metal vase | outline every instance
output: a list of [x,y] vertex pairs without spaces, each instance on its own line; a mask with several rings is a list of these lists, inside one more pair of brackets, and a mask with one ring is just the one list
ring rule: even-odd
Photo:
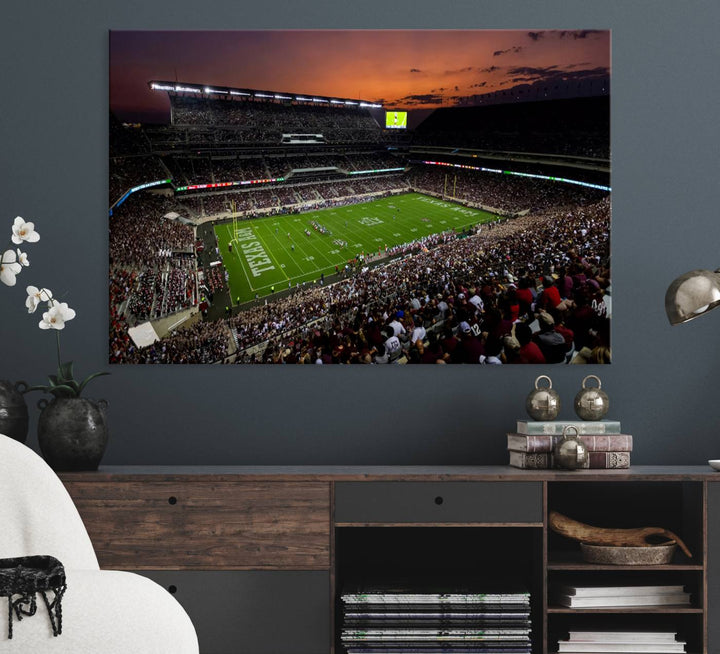
[[[555,419],[559,413],[561,404],[559,395],[556,391],[552,389],[552,380],[546,375],[541,375],[536,378],[534,386],[536,387],[529,393],[526,399],[526,410],[528,414],[533,420],[540,421],[551,421]],[[539,382],[547,379],[548,387],[540,387]]]
[[[609,409],[609,399],[606,393],[601,390],[601,380],[595,375],[587,375],[582,382],[582,388],[577,394],[574,401],[574,408],[577,415],[583,420],[587,420],[594,421],[602,419],[607,413]],[[597,387],[590,387],[585,384],[589,379],[594,379],[597,383]]]
[[[561,468],[569,470],[573,470],[584,467],[588,461],[588,452],[586,447],[579,437],[579,430],[571,425],[564,427],[562,438],[554,447],[554,460],[555,466]],[[569,434],[574,430],[574,435]]]
[[41,411],[38,424],[38,434],[40,450],[44,459],[55,471],[88,471],[97,469],[106,449],[108,438],[106,415],[107,402],[105,400],[95,401],[83,398],[56,398],[50,402],[42,398],[37,404]]
[[27,389],[27,384],[21,381],[14,384],[8,381],[0,381],[0,433],[22,443],[26,441],[28,430],[28,409],[23,394]]

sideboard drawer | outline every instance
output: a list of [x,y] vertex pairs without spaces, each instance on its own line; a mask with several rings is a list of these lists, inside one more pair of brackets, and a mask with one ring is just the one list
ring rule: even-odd
[[85,523],[102,567],[126,569],[291,569],[302,570],[325,569],[329,568],[330,492],[329,483],[279,482],[170,482],[143,480],[139,481],[67,482],[67,487]]
[[326,571],[175,571],[143,570],[138,572],[169,589],[187,612],[196,628],[201,654],[276,654],[281,653],[304,654],[327,654],[330,649],[330,573]]
[[340,482],[335,484],[335,523],[461,523],[542,524],[542,482],[406,482]]

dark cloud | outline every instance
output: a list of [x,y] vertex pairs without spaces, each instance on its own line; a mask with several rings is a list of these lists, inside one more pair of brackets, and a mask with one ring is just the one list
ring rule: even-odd
[[554,74],[558,68],[556,64],[552,66],[544,67],[514,67],[509,69],[508,72],[510,75],[521,76],[531,79],[539,78]]
[[565,69],[560,69],[556,66],[551,66],[542,68],[532,67],[519,67],[510,69],[509,73],[513,76],[510,81],[514,83],[544,83],[548,84],[572,82],[609,77],[609,69],[606,67],[599,67],[588,69],[575,70]]
[[498,50],[493,53],[494,58],[495,57],[510,53],[514,54],[518,53],[522,50],[522,46],[513,46],[513,47],[503,50]]
[[428,93],[424,94],[416,94],[408,95],[398,99],[392,103],[393,105],[404,106],[409,106],[431,104],[442,104],[444,99],[445,99],[443,95],[432,93]]
[[457,69],[448,70],[444,71],[444,75],[449,75],[463,73],[472,72],[476,68],[472,66],[468,66],[463,68]]
[[419,69],[415,68],[411,68],[410,71],[410,73],[420,73],[423,72]]
[[487,82],[482,82],[471,85],[470,89],[471,88],[482,88],[486,86],[487,84]]
[[533,41],[537,41],[542,38],[544,37],[545,33],[544,31],[540,31],[532,32],[532,31],[527,33],[527,36],[533,40]]
[[500,67],[493,65],[479,70],[479,72],[484,73],[491,73],[501,69],[500,68]]
[[563,30],[558,33],[559,38],[572,38],[576,40],[579,39],[585,39],[590,36],[603,33],[603,30]]

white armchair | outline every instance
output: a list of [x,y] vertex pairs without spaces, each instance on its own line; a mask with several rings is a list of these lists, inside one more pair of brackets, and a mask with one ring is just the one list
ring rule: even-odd
[[62,634],[53,638],[51,624],[41,600],[36,616],[13,621],[13,639],[8,639],[8,598],[0,598],[0,654],[198,654],[198,641],[193,625],[184,610],[164,588],[142,576],[126,572],[100,570],[93,547],[78,512],[60,480],[44,461],[27,447],[0,434],[0,559],[34,555],[51,555],[64,563],[68,587],[62,600]]

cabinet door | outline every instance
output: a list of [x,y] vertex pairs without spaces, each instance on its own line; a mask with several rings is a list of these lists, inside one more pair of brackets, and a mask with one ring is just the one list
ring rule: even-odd
[[720,652],[720,483],[714,482],[707,482],[707,599],[708,603],[707,610],[708,641],[707,652],[712,653]]
[[67,487],[82,517],[103,568],[120,569],[288,569],[302,570],[328,569],[330,534],[330,491],[328,483],[282,482],[195,482],[190,476],[186,482],[152,480],[71,482]]
[[255,654],[277,654],[283,652],[295,654],[324,654],[330,651],[330,573],[314,571],[152,571],[144,570],[139,572],[172,591],[191,619],[198,635],[201,654],[236,654],[240,652]]
[[542,502],[542,484],[538,482],[453,482],[449,481],[431,482],[339,482],[335,484],[335,523],[436,523],[541,524],[543,519]]

